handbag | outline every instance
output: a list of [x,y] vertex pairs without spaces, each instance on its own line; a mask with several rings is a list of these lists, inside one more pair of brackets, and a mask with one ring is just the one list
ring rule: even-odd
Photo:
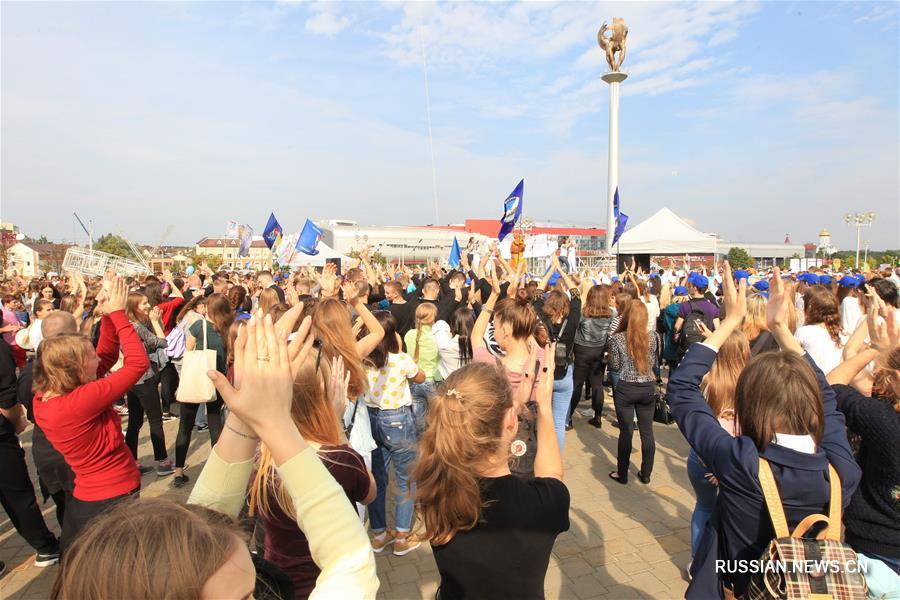
[[[839,600],[866,600],[869,596],[864,572],[859,566],[857,553],[841,539],[841,499],[842,493],[840,479],[834,467],[829,464],[830,497],[827,514],[811,514],[804,518],[791,532],[789,526],[770,464],[766,459],[759,457],[759,481],[764,496],[766,509],[772,522],[775,535],[759,559],[760,568],[752,573],[749,583],[740,600],[796,600],[816,598]],[[825,522],[826,527],[812,537],[811,526]]]
[[216,401],[216,388],[206,372],[216,369],[216,351],[208,348],[207,328],[208,323],[204,317],[203,322],[203,350],[184,351],[181,368],[179,385],[176,394],[176,401],[183,403],[192,403],[196,404]]
[[668,425],[674,422],[674,418],[668,405],[665,391],[662,386],[658,386],[654,398],[654,421],[666,425]]

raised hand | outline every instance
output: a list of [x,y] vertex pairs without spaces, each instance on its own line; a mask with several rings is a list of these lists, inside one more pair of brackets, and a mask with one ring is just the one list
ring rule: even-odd
[[784,283],[781,277],[780,268],[775,267],[773,274],[773,279],[770,285],[769,296],[767,304],[766,316],[768,329],[773,332],[777,329],[787,327],[789,316],[790,305],[793,301],[786,292]]
[[344,280],[341,286],[341,290],[343,294],[344,301],[351,305],[357,305],[361,300],[359,295],[359,291],[355,283]]
[[337,267],[333,263],[329,263],[324,266],[322,274],[318,278],[322,291],[323,295],[328,296],[334,295],[336,286],[336,275]]
[[239,387],[232,386],[221,372],[212,370],[207,373],[228,407],[243,423],[248,425],[265,441],[266,431],[279,430],[286,422],[290,423],[290,409],[292,401],[292,374],[287,342],[283,337],[277,334],[270,314],[262,318],[260,312],[241,329],[235,343],[235,379]]
[[725,305],[726,314],[726,318],[735,318],[740,324],[743,320],[747,313],[746,290],[747,280],[742,278],[736,287],[730,263],[726,260],[724,264],[723,283],[723,297]]
[[350,371],[345,369],[344,364],[343,357],[339,355],[331,359],[331,379],[329,383],[329,399],[335,414],[341,419],[345,411],[348,404],[347,390],[348,390],[350,378]]
[[149,316],[150,322],[157,322],[161,320],[161,310],[156,306],[150,309]]
[[[115,277],[108,281],[109,287],[107,294],[107,299],[100,308],[101,314],[108,314],[120,310],[124,310],[126,305],[128,293],[128,288],[123,278],[119,277]],[[104,286],[106,286],[107,280],[104,280]]]

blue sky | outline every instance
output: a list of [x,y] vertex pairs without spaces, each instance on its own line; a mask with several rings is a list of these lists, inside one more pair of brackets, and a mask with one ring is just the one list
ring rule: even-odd
[[893,2],[589,3],[43,3],[2,3],[0,200],[3,220],[17,223],[29,234],[85,241],[70,212],[92,219],[97,232],[117,231],[141,243],[155,243],[169,224],[175,225],[168,243],[191,243],[205,235],[221,235],[226,220],[236,219],[261,229],[271,209],[288,231],[299,228],[307,217],[352,219],[369,224],[435,223],[423,77],[423,44],[428,64],[440,223],[499,216],[504,198],[523,176],[527,217],[602,226],[606,208],[608,89],[598,77],[607,69],[595,39],[600,22],[621,15],[630,28],[621,103],[620,190],[624,209],[635,223],[666,205],[701,229],[738,241],[810,241],[826,226],[840,248],[852,247],[856,235],[841,219],[848,210],[877,212],[875,226],[863,233],[875,248],[900,246],[900,137],[898,4]]

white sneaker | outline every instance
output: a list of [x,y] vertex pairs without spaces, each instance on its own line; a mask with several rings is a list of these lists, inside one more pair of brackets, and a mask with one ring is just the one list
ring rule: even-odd
[[590,408],[586,409],[578,409],[579,414],[580,414],[585,417],[589,418],[593,418],[595,416],[595,412],[593,408]]
[[690,573],[692,565],[692,560],[687,563],[686,572],[687,580],[691,582],[692,578],[691,573]]

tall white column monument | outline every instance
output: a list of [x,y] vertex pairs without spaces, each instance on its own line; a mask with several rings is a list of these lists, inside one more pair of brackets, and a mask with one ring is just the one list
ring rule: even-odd
[[612,28],[604,22],[598,33],[598,42],[605,55],[611,71],[600,77],[609,85],[610,93],[609,116],[608,182],[608,199],[606,229],[607,250],[611,255],[614,251],[612,242],[616,226],[616,222],[614,214],[614,196],[619,183],[619,102],[620,84],[627,78],[627,74],[619,70],[626,55],[626,41],[628,29],[622,18],[614,18]]

